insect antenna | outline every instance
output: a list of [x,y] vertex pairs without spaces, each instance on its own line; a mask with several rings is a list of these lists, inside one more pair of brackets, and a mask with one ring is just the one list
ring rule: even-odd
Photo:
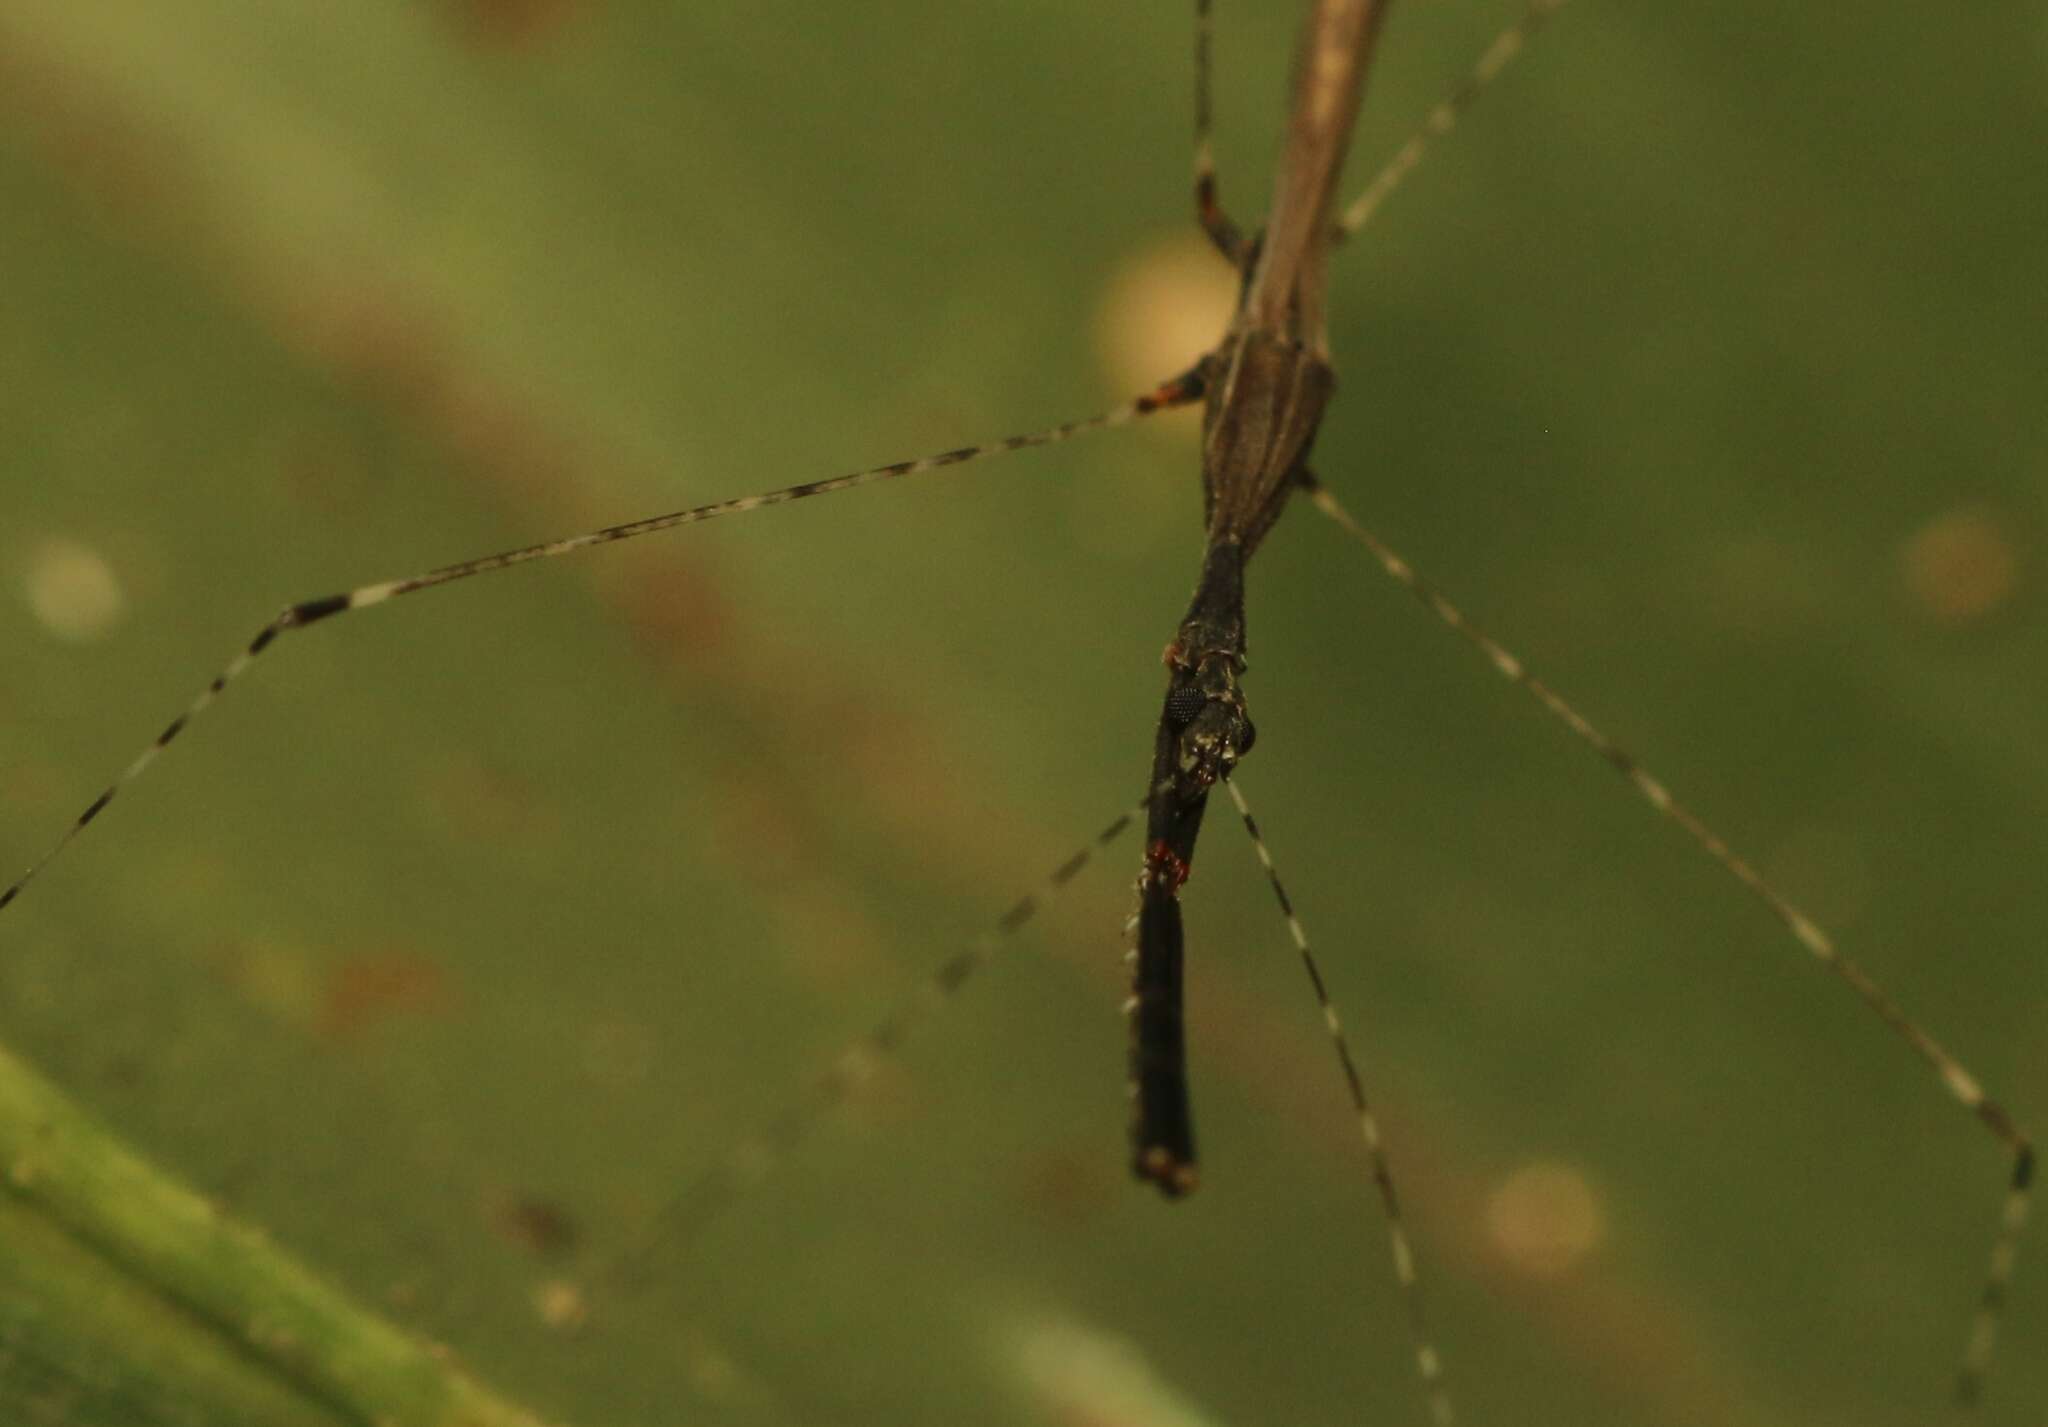
[[1288,926],[1289,933],[1312,987],[1343,1076],[1369,1160],[1383,1215],[1394,1274],[1404,1300],[1418,1374],[1425,1390],[1432,1420],[1443,1427],[1455,1420],[1451,1400],[1443,1378],[1441,1359],[1428,1328],[1414,1253],[1377,1118],[1371,1107],[1351,1046],[1303,927],[1268,846],[1235,777],[1224,781]]
[[274,616],[98,795],[47,850],[0,894],[0,910],[4,910],[117,796],[144,773],[163,751],[272,645],[279,636],[333,617],[469,578],[685,526],[903,477],[918,475],[1016,451],[1059,443],[1085,432],[1122,426],[1146,415],[1191,403],[1203,395],[1200,367],[1118,407],[1096,415],[1023,434],[765,492],[671,512],[455,563],[408,577],[363,585],[346,592],[298,601]]
[[1683,831],[1710,859],[1757,898],[1800,946],[1830,971],[1932,1070],[1946,1091],[2000,1143],[2011,1157],[2012,1169],[1987,1272],[1957,1380],[1957,1396],[1974,1402],[1981,1394],[2030,1201],[2034,1154],[2030,1138],[1954,1055],[1906,1014],[1857,963],[1843,956],[1827,934],[1660,781],[1540,678],[1531,673],[1522,660],[1470,621],[1463,611],[1352,515],[1325,486],[1304,471],[1307,496],[1316,507],[1366,548],[1385,572],[1420,601],[1442,623],[1478,650],[1504,679],[1524,690],[1555,720],[1627,780],[1650,809]]

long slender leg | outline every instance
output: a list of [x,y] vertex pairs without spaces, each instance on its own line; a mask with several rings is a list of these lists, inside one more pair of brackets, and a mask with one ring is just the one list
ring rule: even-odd
[[296,602],[278,613],[99,794],[42,856],[0,894],[0,909],[4,909],[131,783],[282,634],[399,597],[491,572],[714,519],[897,478],[916,475],[1014,451],[1058,443],[1083,432],[1124,425],[1140,417],[1197,400],[1202,395],[1203,373],[1199,367],[1124,405],[1095,416],[996,441],[660,515],[453,564],[410,577],[364,585],[347,592]]
[[1481,630],[1407,562],[1355,519],[1327,488],[1305,473],[1308,496],[1316,507],[1364,545],[1388,575],[1419,599],[1439,620],[1480,651],[1499,674],[1528,693],[1548,713],[1625,778],[1653,811],[1682,830],[1707,856],[1756,897],[1803,948],[1830,971],[1929,1066],[1950,1095],[1985,1127],[2011,1155],[2012,1169],[1988,1270],[1958,1379],[1957,1394],[1966,1401],[1976,1400],[1993,1351],[1999,1320],[2030,1201],[2034,1154],[2030,1138],[1949,1051],[1905,1014],[1861,967],[1841,954],[1830,937],[1762,876],[1755,866],[1669,792],[1668,788],[1526,667],[1521,660]]
[[1379,1126],[1370,1105],[1347,1037],[1305,933],[1264,838],[1234,777],[1225,783],[1272,888],[1305,971],[1311,983],[1343,1075],[1364,1143],[1381,1204],[1395,1276],[1406,1306],[1417,1369],[1428,1400],[1432,1420],[1441,1427],[1448,1427],[1454,1416],[1448,1392],[1443,1382],[1441,1360],[1428,1330],[1415,1259]]
[[1242,231],[1220,207],[1211,138],[1213,118],[1212,99],[1212,29],[1211,0],[1196,0],[1194,87],[1195,127],[1194,195],[1198,221],[1220,252],[1234,264],[1242,266],[1246,245]]
[[[975,973],[985,967],[1038,912],[1146,812],[1144,803],[1123,812],[1043,879],[1038,887],[1018,898],[987,932],[938,966],[903,1002],[872,1029],[842,1050],[801,1101],[791,1105],[763,1130],[737,1144],[663,1212],[657,1228],[667,1234],[689,1239],[745,1189],[761,1180],[806,1139],[891,1057],[921,1023],[945,1008]],[[640,1255],[627,1255],[617,1265],[619,1275],[628,1278]]]
[[1454,90],[1425,116],[1424,121],[1338,218],[1336,237],[1341,241],[1366,227],[1382,204],[1423,159],[1432,143],[1448,135],[1479,96],[1517,57],[1529,39],[1567,0],[1532,0],[1522,15],[1492,40]]

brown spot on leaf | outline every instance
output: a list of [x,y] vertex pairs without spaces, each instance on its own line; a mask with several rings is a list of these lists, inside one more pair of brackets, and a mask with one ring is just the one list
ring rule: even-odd
[[429,779],[429,795],[434,806],[460,837],[502,845],[525,843],[544,837],[555,829],[555,821],[547,805],[521,779],[468,756],[459,756],[436,769]]
[[520,1195],[500,1199],[489,1206],[487,1217],[492,1230],[506,1241],[536,1256],[551,1256],[566,1253],[574,1248],[578,1239],[577,1229],[567,1210],[559,1203],[540,1196]]
[[1017,1186],[1027,1210],[1061,1228],[1080,1228],[1099,1221],[1115,1208],[1128,1182],[1119,1162],[1102,1152],[1102,1144],[1091,1138],[1079,1142],[1049,1147],[1025,1159],[1020,1165]]
[[729,602],[717,584],[692,568],[666,541],[658,552],[627,552],[614,568],[596,572],[594,577],[623,613],[637,642],[650,654],[676,663],[688,672],[713,662],[725,651],[732,622]]
[[445,8],[461,36],[479,48],[504,50],[532,48],[558,32],[580,8],[571,0],[447,0]]
[[1995,511],[1982,507],[1963,507],[1934,518],[1909,537],[1901,552],[1901,576],[1917,608],[1944,623],[1958,626],[1978,623],[2001,610],[2013,598],[2020,580],[2021,558],[2006,524]]
[[350,958],[334,969],[323,987],[314,1030],[325,1038],[338,1039],[359,1035],[383,1021],[399,1016],[444,1014],[453,1000],[443,970],[433,962],[412,952],[388,951]]

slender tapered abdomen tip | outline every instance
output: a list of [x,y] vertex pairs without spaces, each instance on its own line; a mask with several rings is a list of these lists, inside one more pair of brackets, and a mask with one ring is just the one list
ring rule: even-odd
[[1163,1146],[1154,1145],[1141,1148],[1134,1160],[1133,1169],[1138,1178],[1152,1184],[1167,1200],[1178,1199],[1198,1188],[1200,1178],[1198,1168],[1194,1162],[1180,1158]]

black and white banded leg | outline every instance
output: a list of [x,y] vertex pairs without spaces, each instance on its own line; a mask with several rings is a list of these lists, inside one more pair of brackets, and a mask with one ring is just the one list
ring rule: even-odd
[[766,492],[662,514],[448,565],[409,577],[363,585],[346,592],[295,602],[273,617],[100,793],[45,852],[0,893],[0,909],[5,909],[114,800],[280,636],[336,616],[476,576],[715,519],[903,477],[914,476],[1020,450],[1055,444],[1089,431],[1119,427],[1153,413],[1189,404],[1203,396],[1199,367],[1105,413],[1032,432]]
[[[761,1129],[732,1147],[662,1213],[659,1229],[687,1241],[742,1193],[766,1177],[899,1052],[914,1030],[949,1004],[974,974],[986,967],[1047,904],[1145,813],[1144,803],[1122,813],[1053,870],[1036,887],[1017,898],[991,928],[931,971],[906,999],[866,1033],[847,1045],[812,1085],[808,1094]],[[635,1256],[621,1259],[619,1277],[629,1278]]]
[[1846,986],[1930,1068],[1949,1095],[1982,1125],[2009,1154],[2012,1166],[1987,1273],[1957,1379],[1957,1396],[1967,1403],[1978,1399],[1993,1352],[2000,1318],[2029,1207],[2035,1156],[2030,1138],[1953,1054],[1909,1017],[1859,965],[1841,954],[1830,936],[1774,887],[1751,862],[1675,797],[1664,784],[1529,669],[1523,661],[1482,630],[1410,564],[1352,516],[1328,488],[1310,477],[1306,493],[1315,506],[1365,547],[1388,575],[1417,598],[1438,620],[1477,649],[1503,678],[1527,692],[1548,714],[1620,774],[1654,812],[1683,831],[1705,855],[1757,898],[1795,941]]
[[1370,1106],[1351,1046],[1301,922],[1260,829],[1234,776],[1225,782],[1281,910],[1300,960],[1313,988],[1334,1051],[1340,1065],[1380,1199],[1395,1278],[1404,1299],[1418,1374],[1425,1390],[1432,1422],[1447,1427],[1455,1417],[1443,1376],[1441,1359],[1428,1328],[1414,1253],[1376,1115]]

